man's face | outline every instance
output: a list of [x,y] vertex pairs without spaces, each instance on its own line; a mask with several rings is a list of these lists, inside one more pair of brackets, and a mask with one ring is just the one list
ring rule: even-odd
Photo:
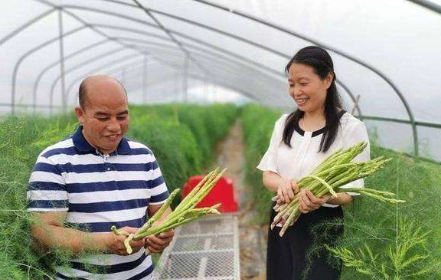
[[87,91],[84,108],[77,107],[75,111],[79,121],[83,124],[83,135],[90,144],[104,154],[108,154],[116,150],[121,140],[128,131],[129,123],[129,115],[127,97],[122,87],[115,80],[107,79],[102,79],[97,81],[93,80],[86,85]]

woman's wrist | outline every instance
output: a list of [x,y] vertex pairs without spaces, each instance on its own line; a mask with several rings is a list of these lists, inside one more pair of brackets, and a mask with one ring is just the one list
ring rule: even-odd
[[337,197],[333,197],[331,196],[327,202],[327,204],[339,205],[343,205],[352,202],[353,199],[351,195],[350,195],[345,192],[340,192],[342,193],[337,193]]

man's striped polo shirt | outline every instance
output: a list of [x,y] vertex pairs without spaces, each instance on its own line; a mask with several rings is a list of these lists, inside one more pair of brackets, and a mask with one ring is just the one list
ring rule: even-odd
[[[146,211],[149,204],[162,204],[168,196],[168,191],[159,167],[153,154],[147,147],[142,144],[123,138],[116,151],[107,156],[102,155],[86,141],[82,133],[82,126],[69,138],[45,149],[39,156],[30,178],[28,190],[28,211],[44,212],[49,211],[67,211],[67,224],[78,229],[95,233],[109,232],[112,225],[121,228],[125,226],[140,228],[147,220]],[[85,258],[71,260],[71,268],[57,267],[57,279],[107,279],[123,280],[150,279],[153,268],[151,256],[146,256],[143,249],[129,256],[121,256],[110,254],[104,254],[89,256]]]

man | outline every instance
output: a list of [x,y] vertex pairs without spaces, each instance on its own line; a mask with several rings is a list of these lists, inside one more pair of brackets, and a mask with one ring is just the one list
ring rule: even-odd
[[[146,214],[151,217],[167,199],[168,192],[160,170],[153,154],[145,145],[124,138],[129,126],[129,114],[127,96],[124,88],[117,80],[106,76],[93,76],[84,80],[80,86],[79,97],[79,107],[75,108],[75,112],[81,125],[71,137],[45,149],[39,156],[30,178],[28,193],[29,204],[28,211],[33,211],[38,221],[32,228],[32,234],[41,245],[53,249],[66,249],[78,256],[82,253],[93,253],[84,258],[78,257],[71,260],[71,268],[57,267],[57,279],[110,279],[121,280],[150,279],[153,268],[151,256],[146,256],[145,248],[152,252],[160,252],[170,243],[174,235],[173,230],[130,243],[135,252],[128,256],[123,243],[125,238],[111,233],[109,228],[113,225],[129,233],[135,233],[147,220]],[[166,210],[164,217],[171,213],[170,209]]]

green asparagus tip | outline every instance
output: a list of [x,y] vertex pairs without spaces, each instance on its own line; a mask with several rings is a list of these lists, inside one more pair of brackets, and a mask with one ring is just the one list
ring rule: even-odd
[[221,213],[216,209],[210,209],[208,213],[211,214],[215,214],[220,215]]
[[113,225],[111,228],[111,230],[115,235],[120,236],[127,236],[125,237],[129,236],[129,233],[125,231],[121,230],[117,230],[116,226]]

